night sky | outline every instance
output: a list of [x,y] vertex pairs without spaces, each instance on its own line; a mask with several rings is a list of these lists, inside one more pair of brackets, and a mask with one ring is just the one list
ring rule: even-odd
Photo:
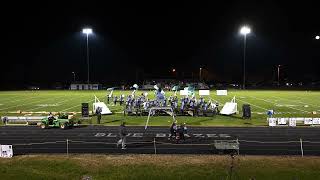
[[[239,35],[239,29],[244,23],[251,27],[252,33],[247,36],[247,79],[249,83],[268,83],[277,80],[277,65],[282,64],[281,77],[282,81],[303,82],[320,81],[319,60],[320,41],[315,40],[315,35],[320,35],[320,16],[317,4],[307,3],[303,1],[295,2],[262,1],[258,3],[254,1],[243,1],[220,3],[215,1],[168,3],[157,1],[150,3],[101,3],[76,1],[68,4],[13,4],[3,7],[9,11],[1,13],[2,35],[1,40],[2,44],[0,80],[3,87],[14,87],[18,88],[33,85],[46,86],[56,83],[66,84],[71,82],[73,78],[72,71],[76,72],[76,80],[86,82],[87,65],[86,60],[86,38],[81,32],[83,27],[92,27],[95,34],[89,37],[90,55],[90,81],[106,84],[141,81],[150,78],[190,78],[199,74],[199,68],[202,67],[207,75],[205,79],[215,82],[242,83],[243,49],[243,36]],[[171,72],[174,67],[178,75]]]

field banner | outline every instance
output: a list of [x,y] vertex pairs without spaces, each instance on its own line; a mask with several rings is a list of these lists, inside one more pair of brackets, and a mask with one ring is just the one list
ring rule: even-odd
[[278,125],[286,125],[287,123],[287,119],[289,118],[278,118]]
[[289,118],[289,126],[294,127],[296,126],[296,118]]
[[217,95],[220,96],[227,96],[227,90],[216,90]]
[[298,117],[297,116],[296,121],[304,121],[305,119],[306,118]]
[[210,94],[210,90],[199,90],[199,96],[209,96]]
[[313,124],[315,125],[319,125],[320,123],[320,118],[313,118]]
[[304,118],[304,124],[307,125],[312,125],[313,123],[313,119],[311,118]]
[[273,127],[277,125],[277,118],[268,118],[269,126]]
[[183,96],[187,96],[188,95],[188,91],[186,90],[180,90],[180,95]]
[[0,157],[5,158],[12,158],[13,156],[13,152],[12,145],[0,145]]

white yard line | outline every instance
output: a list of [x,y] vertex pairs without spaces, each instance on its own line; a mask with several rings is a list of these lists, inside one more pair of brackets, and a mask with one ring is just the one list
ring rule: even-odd
[[37,98],[37,96],[33,97],[31,97],[24,99],[20,99],[12,101],[8,101],[7,103],[12,103],[16,102],[29,100],[32,99]]
[[37,101],[33,101],[29,103],[21,104],[13,106],[12,106],[5,108],[0,109],[1,110],[3,110],[17,107],[27,105],[36,103],[41,102],[49,99],[47,98],[45,99],[44,99]]
[[[251,104],[253,106],[267,111],[268,109],[262,107],[248,102],[238,99],[235,100],[243,102],[249,104]],[[300,114],[297,112],[276,112],[276,114]],[[275,103],[274,102],[263,99],[255,98],[257,97],[251,97],[253,98],[264,101],[270,103],[277,104]],[[297,110],[302,111],[305,113],[310,113],[307,111],[301,110],[293,108],[291,108]],[[247,96],[250,97],[252,96]],[[292,107],[288,107],[290,108]]]
[[[71,98],[63,101],[57,102],[54,101],[54,103],[59,104],[64,102],[69,101],[72,99],[76,99],[78,97],[73,97],[75,98]],[[36,109],[45,108],[45,107],[40,106],[35,108],[24,110],[27,111],[32,111]],[[54,99],[54,100],[62,98],[64,98],[68,95],[63,96],[65,97],[61,97]]]
[[[9,101],[13,99],[19,98],[24,97],[26,97],[26,95],[21,96],[21,94],[20,97],[19,96],[19,95],[13,95],[15,96],[6,97],[5,99],[1,99],[1,101]],[[2,96],[1,98],[3,98]]]
[[[286,101],[288,101],[295,102],[300,104],[312,106],[316,107],[320,107],[320,106],[308,103],[302,102],[303,101],[292,100],[284,98],[277,97],[278,99],[282,99]],[[299,99],[301,99],[300,97]]]
[[239,99],[236,99],[236,101],[245,102],[243,103],[249,104],[260,109],[266,110],[267,112],[268,109],[262,107],[254,104],[252,103],[247,102]]
[[219,104],[223,104],[222,103],[212,98],[210,98],[210,99],[219,103]]
[[[80,97],[77,96],[79,95],[73,95],[77,97],[73,97],[69,99],[62,101],[56,103],[59,104],[70,101],[74,99],[80,99],[86,96],[84,95],[83,95]],[[34,108],[34,109],[43,108],[45,107],[36,107],[38,108]],[[63,96],[66,97],[67,97],[67,95]],[[33,110],[33,109],[32,108],[32,110]]]
[[[272,103],[274,105],[279,104],[272,101],[260,98],[259,98],[252,96],[247,96],[261,101],[269,102],[267,103]],[[296,110],[303,112],[307,112],[307,113],[309,112],[301,109],[295,108],[288,106],[285,107],[288,108]]]
[[[63,110],[58,111],[60,112],[63,112],[70,109],[81,106],[81,104],[78,105],[74,106],[73,106]],[[89,100],[91,101],[87,101],[90,102],[95,101],[93,100]]]
[[[59,111],[59,112],[63,112],[70,109],[81,106],[81,102],[79,105],[73,106]],[[95,101],[94,100],[94,94],[92,95],[93,99],[89,101],[88,102],[88,103],[91,102]],[[101,100],[104,96],[102,98],[101,97],[97,97],[100,99],[101,98]],[[102,101],[100,102],[105,102],[103,101]],[[84,97],[84,96],[83,95],[83,97]]]
[[[236,98],[236,101],[239,101],[247,104],[251,104],[251,105],[260,109],[262,109],[267,111],[269,109],[264,108],[254,104],[241,100]],[[219,104],[221,103],[217,101]],[[229,94],[234,94],[232,93],[231,93]],[[233,95],[236,96],[236,94]],[[244,97],[245,97],[245,96],[244,95]],[[214,99],[213,98],[213,100],[214,100]]]

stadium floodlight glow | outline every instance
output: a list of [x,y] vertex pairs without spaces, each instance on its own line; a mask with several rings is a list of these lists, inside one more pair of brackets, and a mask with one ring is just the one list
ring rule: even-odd
[[245,66],[246,68],[245,62],[246,64],[246,38],[247,34],[251,33],[251,31],[250,27],[245,25],[246,26],[242,26],[240,30],[240,35],[241,33],[244,37],[244,42],[243,57],[243,89],[245,89],[246,79],[246,70]]
[[84,28],[82,31],[83,34],[88,34],[86,35],[92,34],[92,29],[90,28]]
[[88,89],[89,87],[89,81],[90,83],[89,76],[90,72],[89,71],[89,35],[93,33],[92,29],[90,28],[83,28],[82,31],[83,34],[86,34],[86,38],[87,50],[87,58],[86,56],[87,62],[87,79]]
[[318,35],[314,37],[316,38],[314,39],[319,40],[320,38],[320,36]]
[[240,34],[245,35],[249,34],[251,31],[251,29],[247,26],[243,26],[242,28],[241,26],[240,33]]

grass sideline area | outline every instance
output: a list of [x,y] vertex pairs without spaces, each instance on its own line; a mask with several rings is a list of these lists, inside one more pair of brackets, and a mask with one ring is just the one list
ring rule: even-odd
[[189,180],[200,179],[247,179],[265,180],[269,179],[278,180],[288,180],[297,179],[302,180],[317,179],[320,175],[320,157],[308,157],[264,156],[239,156],[235,157],[233,167],[231,172],[232,157],[228,156],[198,155],[70,155],[69,157],[62,155],[25,155],[23,156],[17,156],[10,159],[0,159],[0,177],[5,180],[26,179],[82,179],[86,178],[97,179],[135,179],[139,180],[146,179],[170,179],[174,180],[179,179]]
[[[267,119],[266,110],[273,109],[276,113],[273,117],[320,117],[320,91],[313,91],[263,90],[228,90],[228,96],[217,96],[215,90],[211,90],[210,97],[204,97],[207,101],[210,99],[220,102],[220,110],[224,103],[229,101],[235,96],[237,101],[239,114],[231,116],[223,116],[219,115],[212,117],[201,117],[179,116],[176,118],[178,122],[185,123],[192,126],[267,126],[266,117]],[[74,91],[68,90],[46,91],[0,91],[0,116],[9,115],[13,116],[36,115],[47,115],[48,112],[76,112],[76,117],[80,117],[81,103],[88,102],[91,108],[95,95],[102,101],[106,102],[107,91],[103,90],[95,91]],[[104,125],[119,125],[121,121],[126,121],[128,125],[145,125],[146,116],[123,116],[123,106],[117,105],[115,107],[111,101],[108,106],[114,114],[103,116],[101,122]],[[152,117],[149,126],[169,126],[173,119],[169,116],[162,116],[160,117]],[[243,120],[241,116],[241,108],[243,104],[250,104],[252,112],[252,120]],[[116,90],[112,93],[118,97],[122,94],[129,95],[133,91],[126,91]],[[147,91],[150,99],[154,98],[154,91]],[[168,91],[165,96],[168,97],[175,92]],[[139,90],[136,93],[137,96],[146,91]],[[92,117],[92,122],[96,123],[96,118]],[[200,96],[196,95],[197,99]],[[316,114],[311,113],[316,111]]]

